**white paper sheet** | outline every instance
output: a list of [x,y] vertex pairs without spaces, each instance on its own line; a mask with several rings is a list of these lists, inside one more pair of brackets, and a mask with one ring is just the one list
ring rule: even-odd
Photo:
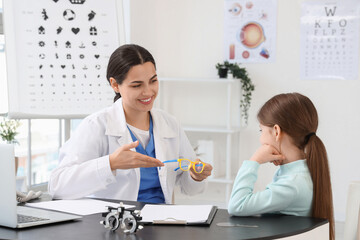
[[[117,207],[119,206],[119,203],[108,202],[99,200],[89,199],[79,199],[75,200],[60,200],[43,202],[31,203],[26,203],[26,206],[28,206],[46,209],[59,211],[64,212],[80,215],[88,215],[97,213],[106,212],[107,210],[106,206]],[[131,208],[136,206],[133,205],[128,205],[124,204],[123,206],[126,208]]]
[[179,221],[185,221],[188,223],[201,223],[206,222],[212,209],[213,205],[154,205],[146,204],[141,211],[142,222],[152,222],[158,220],[169,221],[169,222],[178,220]]

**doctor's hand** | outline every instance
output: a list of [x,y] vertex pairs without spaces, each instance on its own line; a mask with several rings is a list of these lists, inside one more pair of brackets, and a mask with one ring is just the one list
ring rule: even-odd
[[250,159],[251,161],[255,161],[261,164],[265,163],[270,162],[277,166],[277,165],[281,165],[285,158],[276,148],[270,145],[265,144],[260,147],[257,150]]
[[129,144],[124,145],[115,150],[112,154],[109,155],[110,166],[112,171],[118,169],[129,169],[142,167],[146,168],[151,167],[160,167],[165,165],[159,160],[137,152],[130,150],[137,147],[140,141],[136,141]]
[[[194,167],[191,167],[190,172],[191,177],[196,181],[202,181],[208,177],[209,175],[210,177],[213,168],[212,165],[204,162],[205,164],[203,171],[200,173],[196,173],[193,168]],[[201,161],[200,159],[196,159],[195,162],[200,161]]]

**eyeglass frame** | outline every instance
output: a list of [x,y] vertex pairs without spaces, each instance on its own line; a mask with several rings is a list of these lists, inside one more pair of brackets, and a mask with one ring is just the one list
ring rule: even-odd
[[[163,163],[175,162],[179,162],[179,167],[175,168],[174,171],[176,171],[180,169],[183,171],[189,171],[191,167],[192,166],[195,172],[195,173],[200,174],[202,173],[205,167],[206,163],[203,162],[199,160],[200,161],[192,161],[188,159],[184,158],[180,158],[182,159],[176,159],[163,161]],[[183,161],[184,160],[190,162],[190,165],[187,170],[182,169],[181,165],[181,161]],[[196,163],[200,162],[204,165],[203,166],[200,172],[197,172],[195,168],[196,164]]]

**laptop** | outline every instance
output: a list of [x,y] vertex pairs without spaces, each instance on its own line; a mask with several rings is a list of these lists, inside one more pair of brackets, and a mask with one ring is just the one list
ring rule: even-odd
[[16,193],[15,159],[14,158],[14,146],[9,144],[0,144],[0,214],[0,226],[4,226],[12,228],[22,228],[52,223],[72,220],[81,218],[81,216],[34,208],[23,206],[17,206]]

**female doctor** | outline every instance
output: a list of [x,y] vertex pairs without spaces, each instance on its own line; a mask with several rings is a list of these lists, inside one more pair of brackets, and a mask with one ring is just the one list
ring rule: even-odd
[[175,184],[180,185],[182,192],[189,195],[197,194],[203,191],[205,187],[204,179],[211,175],[212,168],[211,164],[205,164],[203,171],[197,174],[192,167],[189,171],[175,170],[179,166],[178,162],[163,163],[164,161],[183,158],[194,160],[196,156],[184,132],[175,118],[161,110],[152,108],[158,93],[159,85],[157,77],[155,61],[150,53],[144,48],[137,45],[130,44],[119,47],[110,57],[107,70],[107,79],[116,94],[113,105],[87,117],[83,120],[73,135],[60,150],[60,165],[52,172],[49,182],[49,191],[53,198],[68,199],[74,199],[89,196],[102,198],[137,201],[153,203],[171,203]]

